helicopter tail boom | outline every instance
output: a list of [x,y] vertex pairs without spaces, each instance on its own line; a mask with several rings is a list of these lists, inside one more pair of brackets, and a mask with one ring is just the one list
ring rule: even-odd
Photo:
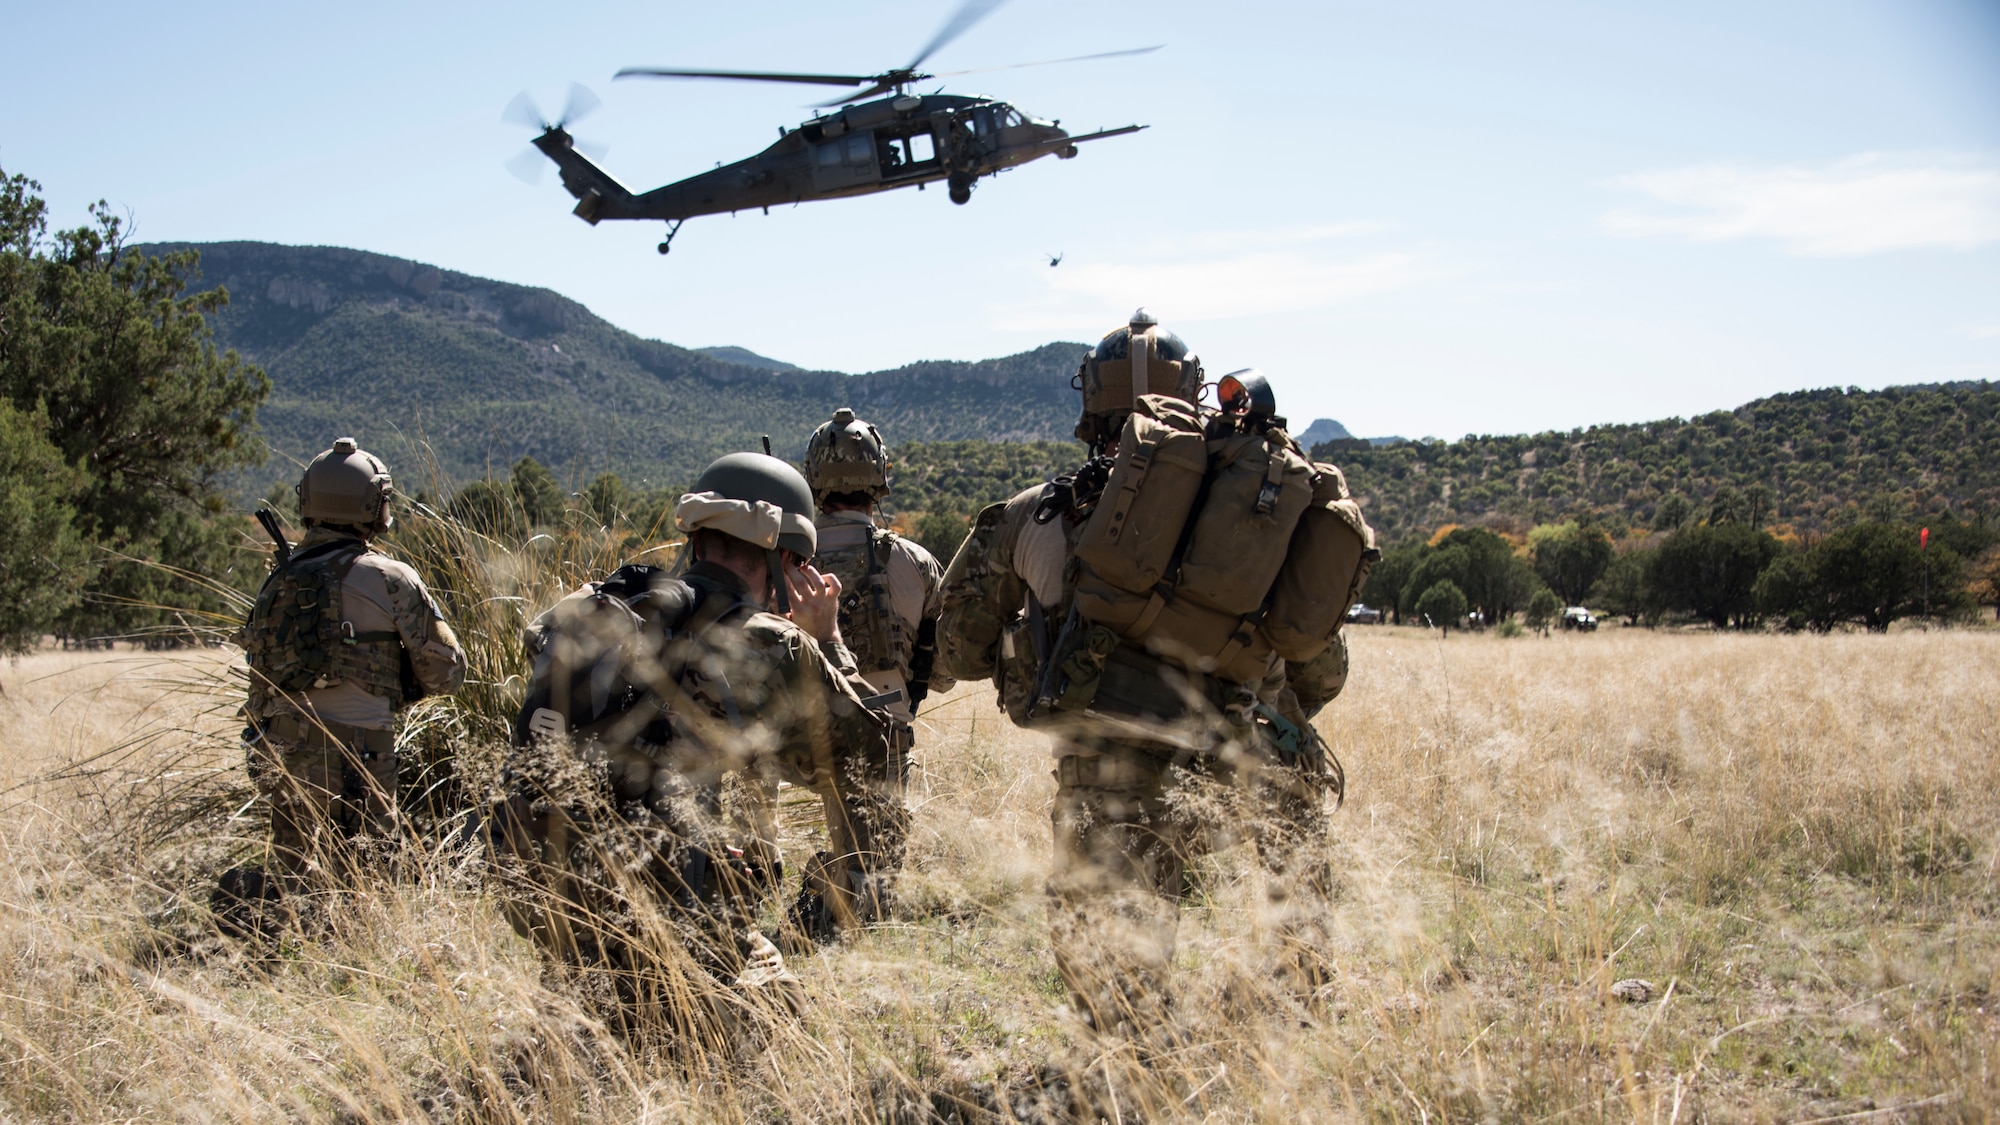
[[640,218],[636,197],[613,177],[575,149],[573,138],[558,125],[548,129],[531,143],[558,166],[564,187],[579,201],[573,213],[593,225],[606,218]]

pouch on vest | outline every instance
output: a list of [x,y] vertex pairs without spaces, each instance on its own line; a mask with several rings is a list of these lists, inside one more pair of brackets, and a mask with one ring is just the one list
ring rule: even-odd
[[1321,654],[1344,622],[1380,552],[1357,503],[1349,497],[1343,476],[1335,466],[1319,464],[1311,502],[1301,518],[1272,591],[1271,607],[1262,628],[1278,655],[1291,662],[1307,661]]

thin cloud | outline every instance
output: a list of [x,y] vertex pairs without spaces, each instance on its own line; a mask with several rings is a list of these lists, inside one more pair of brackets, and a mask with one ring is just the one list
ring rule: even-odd
[[1614,180],[1612,185],[1651,197],[1648,205],[1615,209],[1600,217],[1606,232],[1622,237],[1670,237],[1706,243],[1755,238],[1776,240],[1792,253],[1818,257],[1848,257],[1911,249],[1971,250],[2000,240],[2000,167],[1989,160],[1967,157],[1916,159],[1866,153],[1819,167],[1750,168],[1715,165],[1643,173]]
[[1149,248],[1138,260],[1069,264],[1045,279],[1039,298],[994,310],[1001,327],[1018,331],[1072,330],[1079,321],[1118,320],[1143,303],[1180,324],[1319,309],[1410,287],[1451,272],[1413,253],[1392,251],[1339,257],[1315,243],[1372,231],[1373,227],[1357,224],[1203,237],[1185,245],[1161,244]]

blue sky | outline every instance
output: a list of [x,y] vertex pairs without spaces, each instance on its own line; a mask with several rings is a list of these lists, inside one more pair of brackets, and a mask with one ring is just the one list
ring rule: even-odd
[[553,106],[574,78],[606,102],[576,133],[610,145],[606,168],[641,189],[752,153],[808,115],[799,86],[609,80],[627,64],[867,72],[906,62],[946,16],[949,0],[852,0],[848,3],[433,5],[40,5],[10,14],[8,63],[0,69],[0,167],[39,179],[61,223],[100,196],[134,216],[140,238],[349,245],[563,292],[631,331],[685,345],[736,344],[807,366],[864,371],[926,358],[987,358],[1059,339],[1092,340],[1144,303],[1193,345],[1213,372],[1262,367],[1293,418],[1336,417],[1359,433],[1455,436],[1683,416],[1806,387],[2000,377],[2000,4],[1992,0],[1617,3],[1256,3],[1012,0],[929,63],[949,70],[1164,43],[1155,55],[954,79],[947,90],[995,94],[1075,130],[1140,122],[1153,128],[984,181],[969,207],[910,191],[688,223],[667,259],[654,253],[658,224],[582,224],[552,174],[531,189],[501,169],[528,139],[498,115],[523,87]]

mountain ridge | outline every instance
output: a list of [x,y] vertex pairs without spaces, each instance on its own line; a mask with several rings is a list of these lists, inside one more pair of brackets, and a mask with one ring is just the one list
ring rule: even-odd
[[1077,409],[1069,379],[1086,345],[1056,342],[1017,355],[977,361],[930,360],[861,375],[752,366],[623,331],[563,295],[366,251],[247,242],[151,244],[143,252],[190,248],[201,252],[200,287],[225,286],[232,302],[213,318],[216,343],[264,366],[275,384],[259,420],[275,459],[264,471],[278,479],[341,434],[350,434],[397,466],[434,465],[437,475],[460,480],[502,470],[522,456],[534,456],[566,480],[614,468],[629,479],[682,482],[720,453],[757,447],[767,433],[780,456],[800,455],[809,432],[840,406],[850,406],[880,427],[889,441],[1057,440],[1069,436]]

